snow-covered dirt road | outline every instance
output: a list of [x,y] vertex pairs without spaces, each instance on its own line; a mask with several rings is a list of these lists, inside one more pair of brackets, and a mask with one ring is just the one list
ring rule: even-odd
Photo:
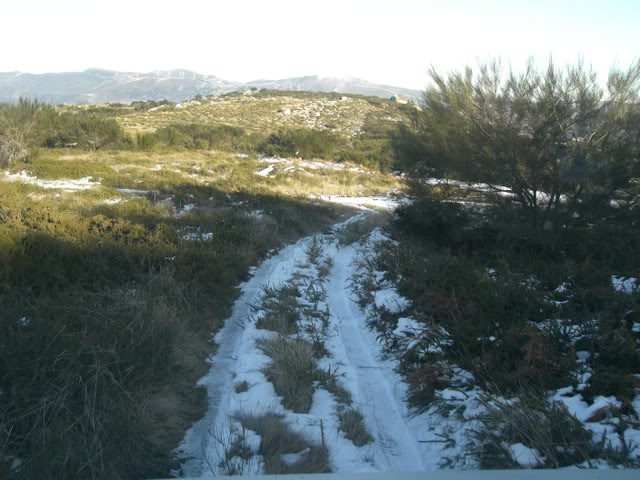
[[[375,335],[367,329],[365,314],[352,300],[348,281],[356,271],[353,262],[357,255],[357,247],[340,245],[338,238],[342,229],[375,213],[370,210],[364,210],[321,237],[308,237],[284,249],[257,268],[252,278],[241,286],[241,296],[235,303],[232,314],[215,338],[218,348],[211,360],[211,370],[199,383],[207,389],[209,401],[208,413],[189,430],[178,452],[184,462],[178,475],[211,477],[226,473],[221,464],[230,449],[220,437],[230,438],[235,421],[232,417],[240,412],[258,415],[268,412],[280,415],[290,428],[304,437],[310,444],[325,445],[329,454],[329,468],[334,472],[397,471],[431,470],[437,468],[435,453],[424,439],[432,429],[420,418],[411,415],[404,401],[406,388],[394,370],[393,361],[381,359]],[[256,319],[262,314],[254,308],[260,303],[262,288],[296,284],[301,291],[318,281],[324,294],[318,308],[329,315],[325,345],[326,354],[317,360],[318,370],[339,372],[340,381],[351,394],[352,405],[363,414],[366,428],[374,440],[358,447],[346,437],[338,419],[339,399],[315,381],[311,407],[307,413],[295,413],[284,408],[282,400],[264,373],[271,361],[256,344],[276,334],[256,327]],[[248,445],[255,454],[255,462],[248,467],[245,462],[242,473],[264,473],[259,453],[260,437],[249,431]],[[322,261],[312,258],[313,245],[322,244]],[[328,268],[323,275],[321,264]],[[235,388],[241,384],[247,388]]]
[[399,395],[403,393],[394,390],[394,383],[389,380],[388,366],[382,365],[378,358],[378,346],[366,326],[364,314],[352,300],[349,291],[349,281],[353,273],[353,261],[357,253],[352,245],[335,250],[334,263],[329,279],[328,297],[330,310],[339,326],[338,335],[331,344],[335,357],[339,358],[349,379],[348,384],[356,401],[364,415],[366,423],[375,439],[372,447],[377,468],[386,471],[418,471],[425,469],[417,442],[406,421],[409,413]]

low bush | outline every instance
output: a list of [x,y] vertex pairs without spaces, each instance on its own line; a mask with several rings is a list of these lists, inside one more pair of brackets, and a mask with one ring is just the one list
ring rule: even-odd
[[344,142],[338,135],[326,131],[322,131],[302,129],[290,129],[286,130],[280,130],[271,134],[258,148],[259,152],[269,156],[292,157],[300,157],[308,159],[320,158],[323,159],[333,159],[335,154]]
[[164,146],[177,147],[200,150],[213,149],[232,151],[251,151],[256,149],[252,144],[253,140],[242,128],[226,125],[217,125],[197,124],[193,123],[191,124],[176,124],[167,126],[157,130],[154,134],[157,143]]
[[396,212],[398,226],[413,235],[427,239],[435,243],[436,247],[444,247],[451,248],[456,246],[462,238],[464,229],[469,227],[470,220],[469,215],[463,206],[454,202],[444,202],[432,197],[424,197],[410,204],[399,207]]
[[416,368],[407,376],[408,390],[407,399],[410,405],[418,411],[423,411],[429,408],[437,398],[436,391],[444,389],[450,386],[451,382],[450,375],[447,368],[441,365],[427,363]]
[[104,148],[112,148],[126,145],[127,139],[123,130],[114,119],[86,113],[57,113],[47,109],[48,115],[41,117],[37,142],[40,146],[49,148],[70,147],[86,148],[94,151]]
[[[590,460],[604,458],[602,446],[597,445],[592,439],[592,433],[583,426],[581,422],[569,413],[564,405],[557,402],[547,403],[540,396],[524,390],[518,396],[518,400],[510,401],[490,399],[484,399],[485,412],[476,419],[480,425],[472,432],[476,448],[474,452],[480,463],[481,468],[495,469],[522,468],[518,460],[524,461],[526,466],[535,466],[543,468],[559,468],[581,464]],[[510,447],[515,444],[521,444],[530,449],[535,460],[533,465],[529,464],[531,458],[518,459]]]
[[300,313],[297,299],[300,295],[298,288],[292,284],[287,284],[278,288],[267,285],[263,286],[258,303],[253,309],[262,311],[256,322],[256,327],[273,331],[285,336],[290,335],[297,332],[297,325],[300,319]]

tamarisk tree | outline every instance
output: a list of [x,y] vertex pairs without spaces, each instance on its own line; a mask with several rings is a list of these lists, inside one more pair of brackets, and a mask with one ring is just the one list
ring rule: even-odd
[[436,176],[484,183],[484,190],[500,192],[517,202],[530,225],[538,234],[544,230],[558,231],[572,218],[595,212],[623,194],[640,174],[640,62],[635,62],[628,70],[612,69],[606,82],[601,83],[596,74],[581,63],[560,70],[551,61],[546,69],[538,69],[531,60],[522,72],[505,69],[498,60],[480,65],[476,72],[468,67],[463,71],[443,76],[431,68],[431,83],[424,93],[422,108],[416,110],[411,125],[402,128],[396,139],[400,162],[412,172],[416,184],[424,183],[425,177]]

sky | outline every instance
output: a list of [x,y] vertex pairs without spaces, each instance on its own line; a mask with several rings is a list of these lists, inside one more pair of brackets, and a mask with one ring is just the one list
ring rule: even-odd
[[78,71],[96,67],[123,71],[144,72],[183,68],[229,80],[244,81],[318,74],[322,76],[362,78],[373,82],[420,89],[427,84],[429,66],[445,73],[490,58],[499,57],[517,68],[531,56],[545,65],[551,55],[558,64],[573,63],[582,58],[603,76],[614,63],[625,68],[640,55],[640,0],[539,0],[535,1],[473,0],[338,0],[178,0],[0,0],[0,71],[47,72]]

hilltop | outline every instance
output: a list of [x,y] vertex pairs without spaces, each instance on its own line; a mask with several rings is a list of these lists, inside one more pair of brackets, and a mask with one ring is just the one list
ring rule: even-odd
[[169,102],[135,102],[131,105],[98,104],[94,105],[71,105],[59,108],[63,110],[110,114],[130,133],[153,131],[171,124],[197,123],[215,125],[229,125],[241,127],[250,132],[272,131],[279,128],[304,128],[316,130],[325,130],[351,137],[364,133],[365,125],[373,123],[394,124],[406,117],[403,111],[412,108],[375,97],[326,93],[263,90],[259,92],[232,93],[218,96],[199,96],[179,103]]

